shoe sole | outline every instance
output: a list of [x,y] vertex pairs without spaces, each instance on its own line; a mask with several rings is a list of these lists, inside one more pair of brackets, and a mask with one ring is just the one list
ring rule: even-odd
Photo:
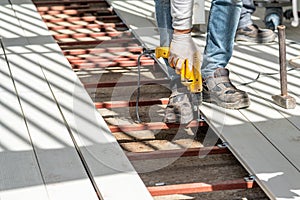
[[252,43],[269,43],[274,42],[274,41],[276,37],[276,35],[274,34],[272,35],[271,35],[268,37],[258,39],[260,38],[253,38],[248,36],[242,35],[236,35],[235,41],[251,42]]
[[213,99],[209,98],[203,98],[203,102],[212,103],[217,105],[226,109],[231,109],[235,110],[249,107],[250,106],[250,102],[249,98],[244,98],[240,100],[237,102],[232,103],[217,101]]
[[195,108],[195,102],[197,102],[196,104],[200,104],[201,102],[201,98],[197,99],[195,95],[195,98],[193,98],[189,97],[189,104],[185,103],[183,102],[185,101],[180,101],[180,106],[175,104],[173,107],[169,107],[167,106],[163,120],[164,123],[169,124],[173,123],[174,124],[187,124],[189,123],[196,118],[198,110],[198,105]]
[[169,112],[168,114],[165,114],[163,121],[164,123],[168,124],[172,123],[177,124],[187,124],[191,122],[194,118],[194,111],[186,113],[187,114],[179,114],[173,111],[174,112],[170,111]]
[[163,120],[164,123],[169,124],[187,124],[191,122],[194,118],[194,114],[191,115],[182,117],[183,116],[176,115],[176,117],[174,118],[169,118],[165,117]]

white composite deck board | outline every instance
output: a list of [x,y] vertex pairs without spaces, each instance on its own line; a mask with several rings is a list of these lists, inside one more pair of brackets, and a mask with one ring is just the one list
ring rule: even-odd
[[[88,164],[102,196],[106,199],[152,199],[145,186],[137,174],[108,128],[103,119],[95,108],[93,103],[66,59],[61,53],[44,53],[36,58],[42,63],[45,74],[69,124],[72,130],[78,144]],[[119,192],[115,192],[117,189]]]
[[1,135],[0,146],[0,200],[13,200],[22,198],[25,199],[33,199],[37,200],[44,199],[48,199],[47,191],[45,186],[43,180],[38,164],[26,126],[24,118],[10,74],[9,69],[3,54],[0,54],[0,78],[1,82],[0,87],[0,111],[1,115],[0,120],[0,131]]
[[228,142],[230,149],[248,171],[250,173],[256,176],[258,183],[268,195],[272,199],[297,199],[298,195],[293,192],[300,189],[299,181],[300,177],[299,171],[294,167],[290,163],[261,133],[257,128],[242,115],[239,111],[231,110],[226,110],[210,104],[204,104],[201,109],[203,112],[210,126],[224,141]]
[[46,36],[51,36],[51,34],[48,29],[46,25],[43,21],[40,15],[37,11],[36,7],[32,2],[31,0],[11,0],[12,4],[12,7],[16,15],[19,20],[20,24],[24,31],[25,36],[30,39],[33,37]]
[[61,51],[61,50],[56,48],[56,43],[46,25],[42,19],[41,15],[37,11],[36,7],[31,0],[11,0],[13,9],[17,18],[18,18],[20,26],[23,28],[24,36],[28,42],[29,46],[26,46],[26,49],[28,49],[32,52],[42,53],[43,52],[52,52],[56,50]]
[[[25,83],[29,90],[21,90],[19,94],[21,99],[22,108],[23,108],[32,140],[36,150],[37,156],[49,195],[50,199],[82,198],[93,199],[97,199],[96,194],[88,177],[80,159],[74,147],[73,143],[52,95],[45,80],[42,79],[38,82],[21,82],[21,80],[32,80],[31,75],[26,72],[22,73],[14,73],[14,68],[20,68],[23,62],[18,63],[20,64],[11,64],[15,80],[20,80],[16,83],[17,88],[24,88]],[[35,68],[35,72],[41,71],[37,76],[42,76],[42,72],[39,66],[26,65],[27,68]],[[12,60],[22,61],[19,57],[21,56],[12,54],[7,57]],[[26,57],[31,60],[38,55],[33,54],[27,54]],[[44,88],[45,90],[43,91],[35,89],[35,87]]]
[[[13,83],[5,58],[3,49],[1,47],[0,54],[0,81],[0,110],[1,114],[0,121],[0,130],[1,134],[0,147],[0,200],[12,200],[21,198],[26,199],[34,199],[38,200],[43,199],[49,199],[43,180],[32,144],[25,122],[24,118]],[[15,16],[8,1],[0,1],[0,35],[4,41],[7,38],[16,38],[20,36],[16,33],[21,30],[15,25],[19,22],[12,16]]]
[[13,9],[12,10],[12,5],[10,4],[8,0],[4,0],[0,2],[0,11],[1,19],[0,17],[1,23],[0,30],[2,38],[16,38],[20,37],[20,32],[22,32],[22,28],[19,25],[19,20],[15,17],[15,13]]
[[[265,95],[267,93],[260,90],[256,90],[255,88],[266,88],[261,81],[266,81],[271,84],[273,82],[268,78],[262,78],[261,80],[251,84],[251,88],[244,87],[243,89],[247,90],[250,95],[251,101],[251,106],[246,109],[241,109],[240,111],[265,137],[269,140],[271,144],[277,147],[280,153],[282,153],[300,172],[300,148],[299,141],[300,133],[299,129],[294,124],[290,122],[289,118],[285,118],[283,114],[279,110],[275,109],[278,107],[272,102],[272,100],[269,95]],[[272,90],[268,90],[268,92],[272,92]],[[276,93],[276,86],[274,90]],[[289,112],[288,109],[284,111]]]
[[[14,30],[13,34],[5,33],[4,40],[4,44],[8,46],[7,56],[20,98],[26,121],[28,126],[28,130],[31,137],[45,185],[50,199],[82,198],[91,199],[98,199],[76,150],[55,101],[45,78],[39,62],[36,59],[41,49],[37,44],[31,45],[29,42],[34,40],[28,38],[33,37],[39,37],[40,27],[35,30],[34,25],[30,27],[30,32],[25,27],[29,25],[24,22],[26,13],[19,14],[23,8],[29,7],[26,2],[18,2],[18,4],[12,6],[13,10],[10,17],[15,19],[14,26],[18,28]],[[34,17],[29,11],[27,16]],[[33,19],[29,19],[33,22],[37,24]],[[36,32],[36,35],[29,35]],[[11,6],[6,7],[11,8]]]
[[[255,127],[261,131],[264,136],[268,138],[272,144],[278,148],[280,152],[288,158],[297,168],[300,172],[300,144],[299,146],[300,131],[299,127],[300,115],[299,98],[300,90],[299,86],[297,86],[300,80],[299,71],[289,71],[289,87],[290,91],[296,99],[298,103],[295,109],[285,109],[275,104],[272,99],[272,95],[280,95],[280,90],[279,75],[267,76],[262,77],[245,88],[251,94],[250,98],[252,103],[248,109],[241,110],[242,114],[253,123]],[[258,65],[255,67],[249,66],[249,64],[245,64],[244,67],[249,73],[254,72],[258,73],[258,71],[267,73],[273,69],[275,72],[279,70],[279,64],[269,65]],[[239,72],[239,68],[232,70]]]
[[[279,76],[261,76],[256,82],[252,83],[248,86],[239,86],[239,88],[249,92],[251,100],[251,104],[249,108],[238,111],[225,110],[227,115],[217,114],[220,109],[214,108],[214,115],[219,117],[210,118],[218,122],[224,122],[224,127],[216,130],[224,140],[228,141],[231,149],[234,153],[250,172],[257,176],[259,184],[272,199],[300,199],[299,164],[300,159],[299,148],[299,98],[296,96],[299,95],[299,87],[295,84],[299,82],[299,72],[295,72],[287,79],[292,81],[289,88],[298,102],[296,109],[288,110],[275,105],[271,97],[273,95],[280,94],[279,81]],[[247,49],[249,52],[236,51],[231,63],[237,66],[230,66],[231,72],[231,79],[237,84],[248,82],[256,78],[259,72],[269,73],[278,71],[279,66],[276,62],[276,56],[264,59],[257,57],[257,53],[266,51],[274,55],[277,50],[276,46],[262,48],[253,46],[237,46],[238,50],[243,50]],[[233,122],[238,118],[244,120]],[[213,123],[212,127],[216,126],[215,122],[209,122]],[[232,134],[239,131],[239,135]],[[234,118],[230,119],[229,113]],[[240,127],[235,125],[240,122]],[[240,143],[240,145],[235,144]],[[268,180],[263,180],[269,178]]]
[[38,54],[9,54],[8,58],[15,81],[17,90],[18,90],[28,127],[32,140],[34,146],[36,150],[38,160],[49,195],[51,199],[77,198],[79,197],[93,199],[97,199],[95,192],[76,151],[73,143],[49,88],[43,76],[41,68],[38,64],[33,62],[36,58]]
[[53,37],[50,37],[50,34],[45,24],[41,19],[41,17],[37,12],[35,7],[30,0],[22,0],[10,1],[14,3],[12,6],[7,0],[0,2],[1,7],[0,8],[0,20],[1,24],[0,29],[0,34],[6,46],[7,53],[30,53],[36,50],[38,53],[47,52],[54,52],[53,44],[55,44]]

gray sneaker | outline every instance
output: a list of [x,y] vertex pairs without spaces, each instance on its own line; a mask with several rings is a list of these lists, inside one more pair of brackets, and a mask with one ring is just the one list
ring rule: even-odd
[[186,124],[187,124],[196,118],[198,110],[198,105],[201,104],[201,100],[199,94],[181,93],[178,93],[174,95],[174,94],[169,97],[169,101],[165,111],[165,115],[163,120],[165,123]]
[[214,103],[221,107],[223,107],[229,109],[236,109],[245,108],[249,106],[250,104],[250,100],[247,93],[244,91],[237,89],[231,82],[229,78],[229,72],[227,69],[223,68],[218,68],[214,73],[214,77],[211,77],[207,79],[203,82],[203,90],[202,95],[204,103],[205,102]]
[[257,43],[269,43],[274,41],[276,37],[276,35],[272,30],[268,29],[262,29],[257,26],[258,25],[253,24],[243,28],[239,28],[236,33],[235,40],[237,41],[241,41]]

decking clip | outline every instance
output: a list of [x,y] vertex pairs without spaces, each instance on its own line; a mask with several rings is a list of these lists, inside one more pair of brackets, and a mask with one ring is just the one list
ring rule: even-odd
[[255,177],[254,175],[249,175],[245,177],[244,176],[244,180],[247,182],[254,182],[256,178]]
[[228,148],[228,143],[226,142],[221,142],[223,143],[216,145],[220,148]]

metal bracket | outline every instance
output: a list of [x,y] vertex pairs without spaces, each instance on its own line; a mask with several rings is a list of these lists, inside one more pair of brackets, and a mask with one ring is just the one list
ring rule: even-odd
[[154,186],[163,186],[167,184],[163,182],[159,182],[154,184],[156,185]]
[[228,143],[226,142],[221,142],[223,143],[216,145],[220,148],[228,148]]
[[244,176],[244,180],[247,182],[254,182],[256,178],[254,175],[249,175],[245,177]]

